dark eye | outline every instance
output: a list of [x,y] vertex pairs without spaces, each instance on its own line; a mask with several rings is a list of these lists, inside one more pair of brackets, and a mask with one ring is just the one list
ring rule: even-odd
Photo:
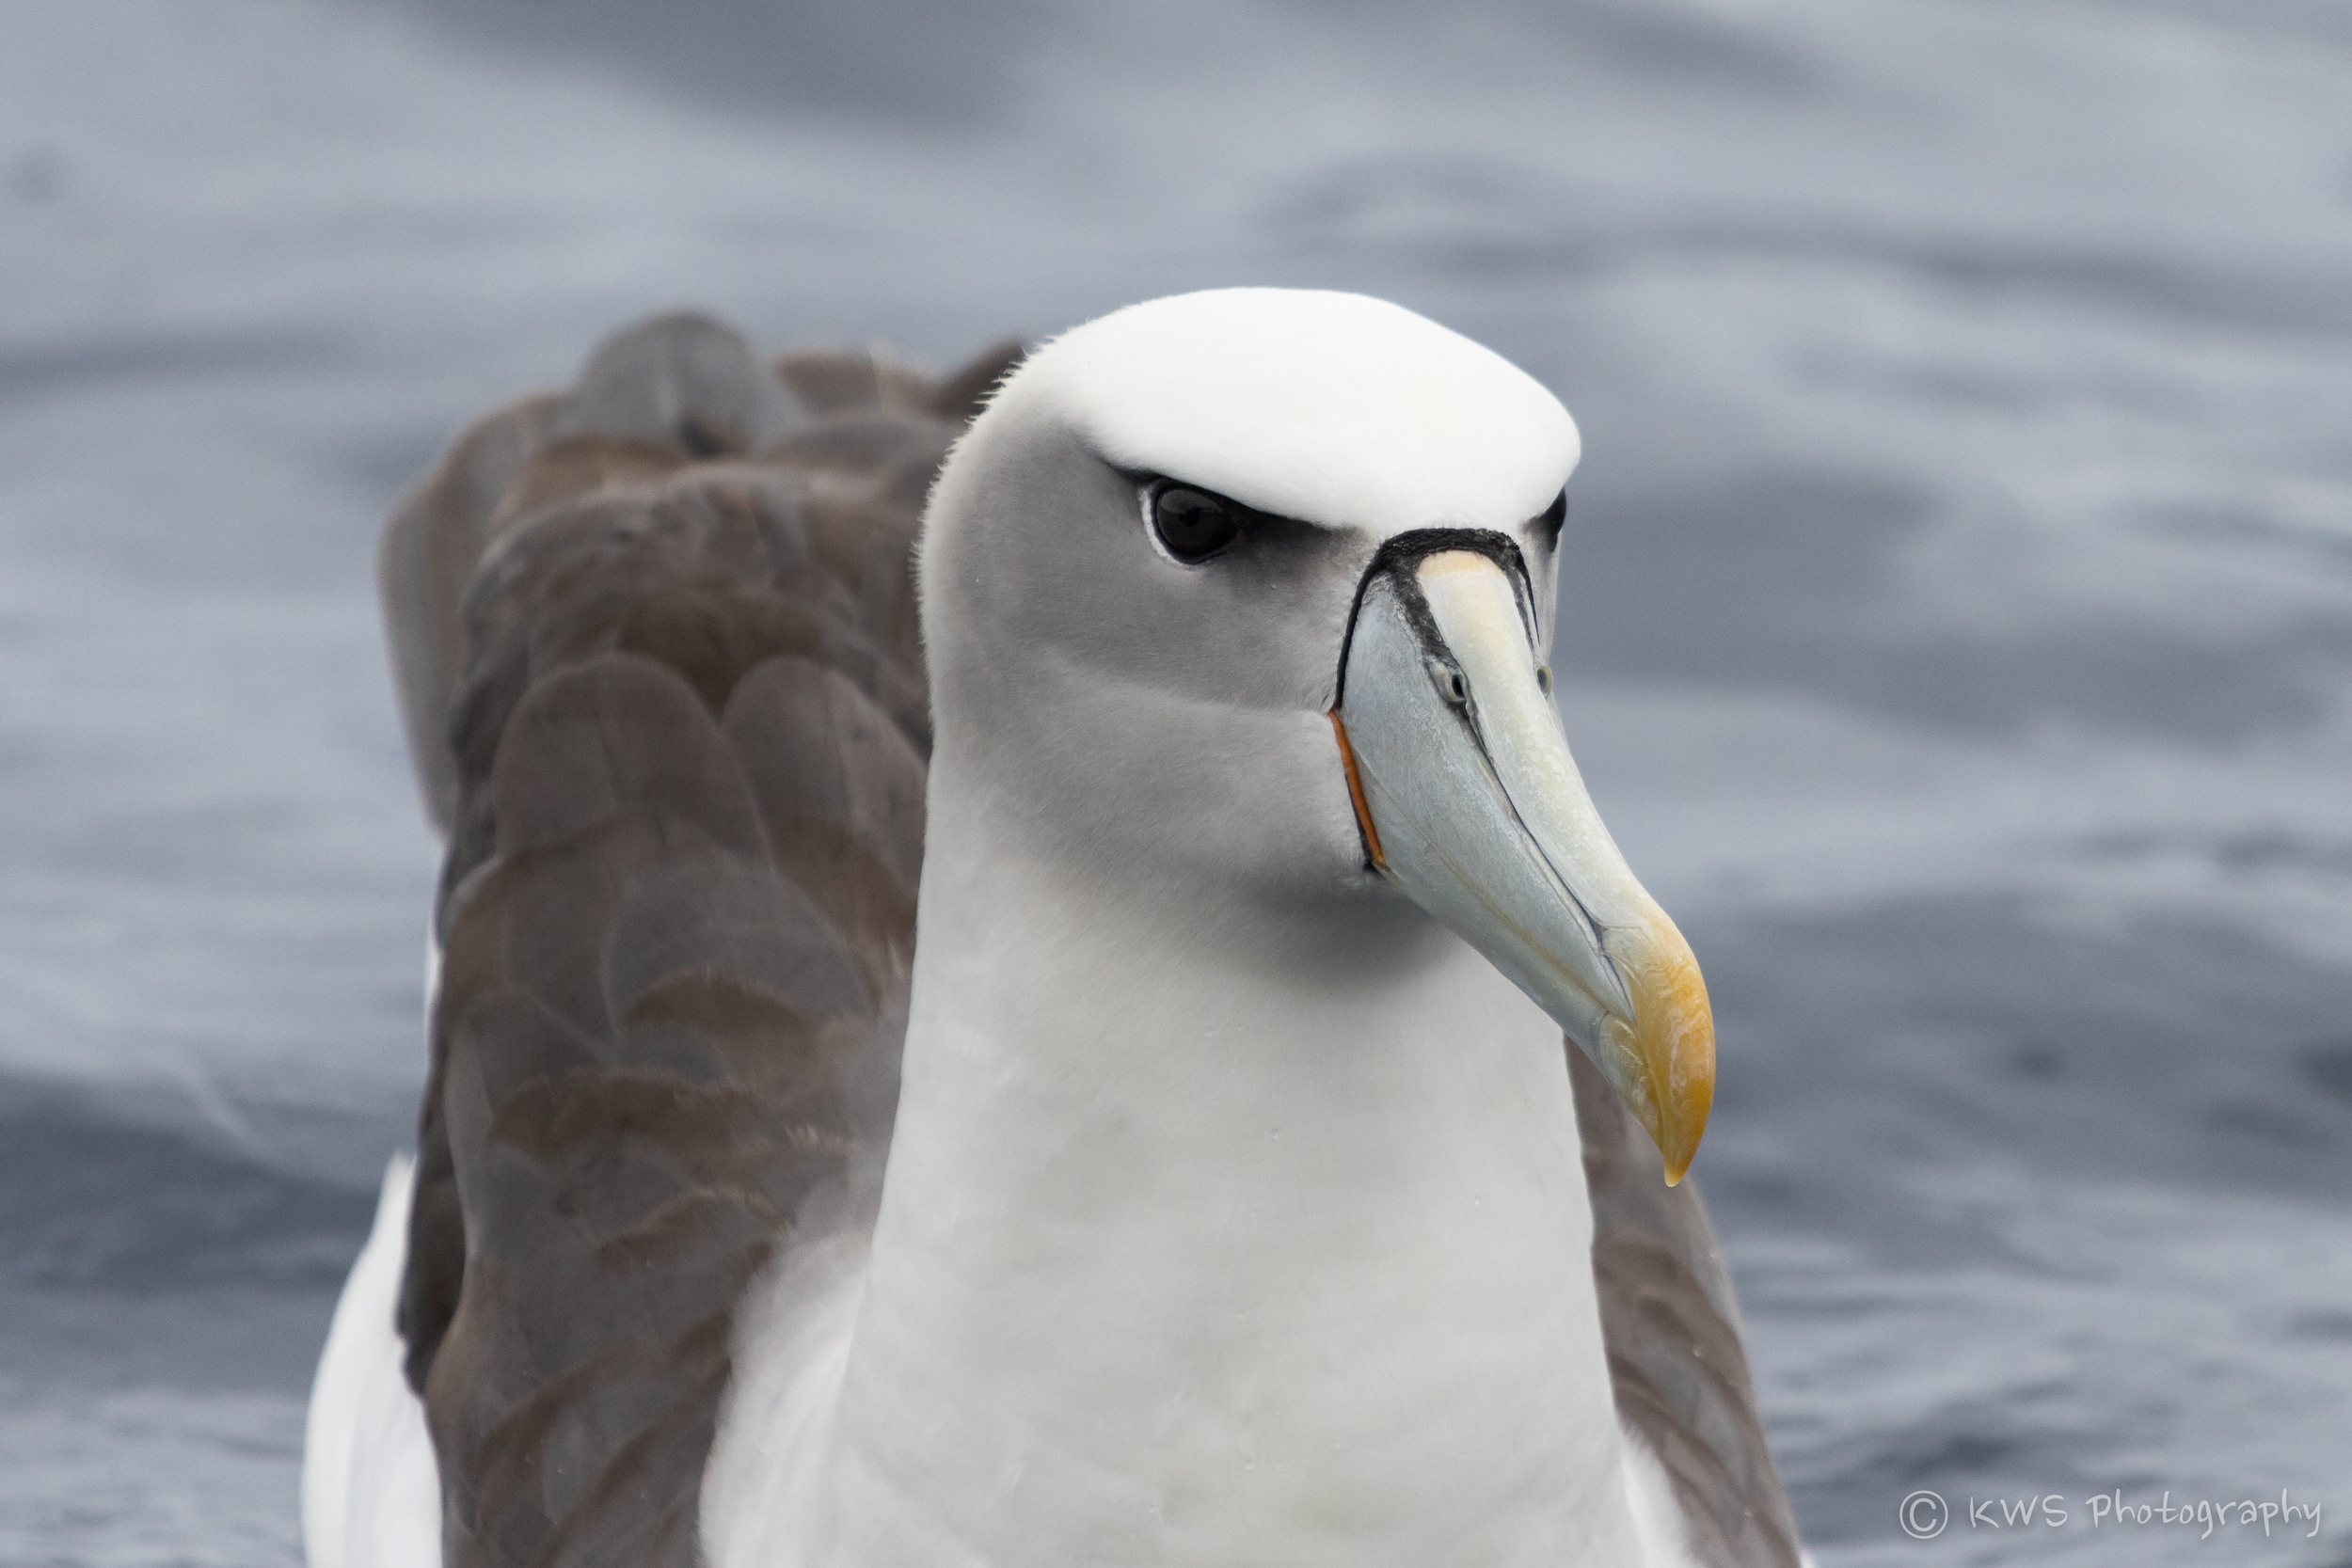
[[1566,520],[1567,498],[1565,487],[1549,506],[1534,520],[1540,534],[1555,543]]
[[1188,486],[1171,483],[1161,486],[1151,497],[1151,524],[1167,552],[1182,563],[1194,564],[1206,561],[1232,545],[1241,533],[1245,510],[1221,497]]

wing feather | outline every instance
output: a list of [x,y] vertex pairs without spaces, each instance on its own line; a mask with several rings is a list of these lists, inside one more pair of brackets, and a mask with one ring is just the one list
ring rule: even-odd
[[484,415],[459,436],[423,481],[404,499],[381,536],[377,578],[405,732],[428,818],[446,835],[456,809],[457,771],[446,731],[452,697],[466,669],[467,652],[460,606],[482,553],[486,525],[535,449],[547,439],[563,403],[557,395],[542,394],[517,400]]
[[1648,1135],[1624,1109],[1595,1065],[1571,1044],[1567,1049],[1595,1223],[1593,1256],[1606,1347],[1620,1420],[1637,1432],[1663,1468],[1680,1507],[1689,1550],[1708,1568],[1799,1568],[1796,1527],[1761,1426],[1727,1266],[1695,1180],[1664,1186]]
[[909,562],[923,493],[959,426],[931,413],[932,381],[898,364],[834,355],[818,376],[778,379],[727,329],[691,316],[634,326],[599,348],[570,392],[514,404],[468,431],[387,530],[383,579],[403,701],[429,810],[449,837],[436,927],[444,949],[401,1318],[411,1382],[423,1395],[443,1481],[445,1560],[452,1563],[693,1562],[695,1498],[727,1377],[731,1314],[748,1283],[777,1251],[858,1222],[870,1208],[895,1100],[921,856],[929,721]]

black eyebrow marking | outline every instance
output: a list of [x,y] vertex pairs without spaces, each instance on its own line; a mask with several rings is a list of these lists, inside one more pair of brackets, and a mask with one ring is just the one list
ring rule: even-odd
[[1363,536],[1360,529],[1319,523],[1257,508],[1180,476],[1098,461],[1135,488],[1139,524],[1148,537],[1153,527],[1152,503],[1157,495],[1170,486],[1182,486],[1213,498],[1241,514],[1243,525],[1236,542],[1218,556],[1221,560],[1255,562],[1256,573],[1269,587],[1281,581],[1298,582],[1310,562],[1357,549]]
[[1568,504],[1567,488],[1564,485],[1549,504],[1529,522],[1549,534],[1555,543],[1563,530],[1567,517]]
[[1253,531],[1268,527],[1278,535],[1301,531],[1311,536],[1341,537],[1355,531],[1251,506],[1214,488],[1179,476],[1152,470],[1129,468],[1104,459],[1104,465],[1137,490],[1147,500],[1160,489],[1175,485],[1200,492],[1239,512]]

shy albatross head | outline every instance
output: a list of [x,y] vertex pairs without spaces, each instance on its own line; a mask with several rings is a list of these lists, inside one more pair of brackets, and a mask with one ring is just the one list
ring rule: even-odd
[[1483,953],[1586,1051],[1659,1145],[1670,1183],[1691,1164],[1712,1101],[1713,1040],[1706,990],[1687,943],[1630,873],[1584,789],[1552,702],[1548,666],[1565,484],[1581,454],[1576,424],[1551,393],[1493,352],[1395,305],[1339,293],[1240,288],[1129,307],[1068,333],[1030,358],[965,435],[937,483],[922,546],[923,621],[938,723],[933,776],[983,794],[1028,859],[1102,868],[1144,885],[1213,887],[1300,922],[1362,900],[1407,898]]

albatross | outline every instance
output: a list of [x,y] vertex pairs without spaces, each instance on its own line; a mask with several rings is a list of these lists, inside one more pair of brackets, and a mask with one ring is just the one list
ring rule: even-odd
[[731,329],[699,315],[659,316],[609,339],[568,388],[494,409],[460,436],[387,526],[380,574],[402,711],[426,809],[447,844],[430,944],[430,1066],[414,1159],[395,1159],[323,1352],[307,1431],[302,1516],[310,1568],[617,1563],[740,1568],[1038,1568],[1072,1564],[1788,1568],[1796,1532],[1757,1418],[1726,1269],[1687,1169],[1707,1123],[1715,1068],[1709,1006],[1690,947],[1628,868],[1578,776],[1546,666],[1577,426],[1550,392],[1495,353],[1397,306],[1347,293],[1245,288],[1122,309],[1025,355],[1010,342],[936,380],[883,353],[799,352],[764,364]]

